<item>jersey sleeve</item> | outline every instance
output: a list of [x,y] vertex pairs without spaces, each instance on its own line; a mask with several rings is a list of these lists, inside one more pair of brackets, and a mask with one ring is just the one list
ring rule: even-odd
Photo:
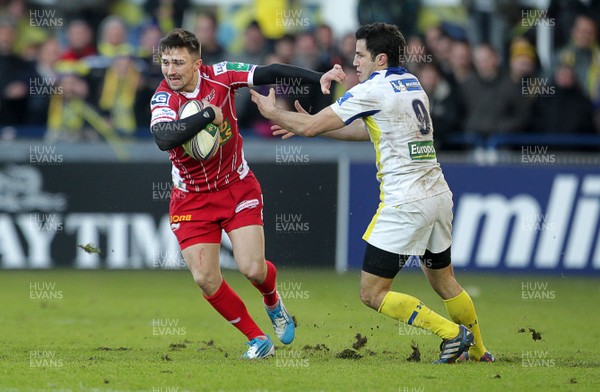
[[256,65],[245,63],[223,61],[212,66],[214,74],[216,77],[220,75],[225,75],[231,87],[235,89],[243,87],[253,87],[253,78]]
[[346,125],[351,123],[358,118],[368,117],[377,113],[381,110],[381,103],[376,94],[369,90],[369,84],[365,82],[352,88],[329,107],[342,119]]
[[151,119],[150,128],[157,123],[174,121],[178,119],[176,98],[172,93],[165,91],[161,91],[159,90],[153,95],[150,103],[151,109]]

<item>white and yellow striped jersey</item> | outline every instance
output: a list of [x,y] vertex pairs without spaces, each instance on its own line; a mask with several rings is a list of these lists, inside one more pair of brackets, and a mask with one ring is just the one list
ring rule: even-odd
[[376,153],[377,178],[380,183],[380,198],[382,203],[389,206],[395,206],[427,198],[449,190],[436,156],[433,140],[433,128],[429,112],[429,100],[418,79],[404,68],[398,67],[376,71],[365,81],[352,88],[329,107],[348,125],[359,117],[363,120],[367,128]]

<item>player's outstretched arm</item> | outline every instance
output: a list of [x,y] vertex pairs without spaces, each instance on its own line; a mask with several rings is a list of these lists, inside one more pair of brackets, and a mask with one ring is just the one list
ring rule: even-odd
[[[364,123],[360,118],[351,123],[337,130],[326,132],[320,135],[333,139],[348,141],[366,141],[370,140],[368,132]],[[281,136],[282,139],[287,139],[295,135],[293,133],[276,124],[271,127],[274,136]],[[294,104],[297,112],[309,114],[296,99]]]
[[315,114],[311,115],[305,112],[295,112],[283,110],[275,106],[275,90],[271,88],[268,96],[264,96],[251,89],[252,101],[256,103],[259,110],[263,116],[284,129],[297,135],[308,137],[314,137],[326,132],[336,130],[345,126],[344,122],[335,114],[331,108],[327,107]]
[[321,135],[329,138],[338,140],[351,141],[369,141],[370,137],[367,129],[362,119],[358,119],[338,130],[330,131]]
[[273,84],[277,84],[279,80],[292,79],[299,79],[299,84],[309,84],[320,85],[323,94],[330,94],[330,86],[333,81],[340,83],[344,81],[346,76],[339,64],[334,65],[332,69],[325,73],[317,72],[292,65],[284,64],[271,64],[269,65],[257,66],[253,76],[253,85],[257,86]]

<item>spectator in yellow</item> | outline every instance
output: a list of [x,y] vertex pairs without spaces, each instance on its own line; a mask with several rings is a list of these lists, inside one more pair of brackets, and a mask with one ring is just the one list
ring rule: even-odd
[[510,53],[509,72],[512,81],[521,87],[522,79],[535,77],[537,73],[537,57],[535,47],[525,38],[519,37],[512,40],[510,48]]
[[47,142],[66,141],[75,142],[89,140],[98,140],[101,134],[111,145],[119,158],[124,158],[126,154],[122,148],[120,140],[110,123],[100,115],[96,109],[85,100],[88,93],[88,86],[85,80],[74,74],[68,74],[61,77],[58,90],[50,99],[48,118],[48,130],[45,138]]
[[65,50],[62,54],[59,61],[56,65],[57,71],[61,73],[76,73],[82,75],[89,73],[89,64],[86,63],[86,59],[97,55],[97,51],[95,42],[93,29],[87,21],[80,19],[75,19],[68,24],[66,35],[66,46]]
[[120,17],[114,16],[110,16],[104,19],[100,27],[100,41],[98,45],[98,50],[100,55],[106,57],[112,57],[128,55],[134,52],[134,47],[127,42],[127,28],[124,22]]
[[108,114],[112,125],[117,131],[127,134],[133,134],[136,129],[135,111],[134,108],[137,93],[141,84],[140,73],[130,56],[119,56],[114,59],[105,74],[100,95],[99,104],[99,108],[103,111]]
[[582,14],[577,17],[571,32],[571,42],[559,52],[559,57],[555,63],[568,64],[573,67],[577,81],[583,88],[585,93],[593,102],[600,102],[600,48],[597,37],[597,27],[591,16]]

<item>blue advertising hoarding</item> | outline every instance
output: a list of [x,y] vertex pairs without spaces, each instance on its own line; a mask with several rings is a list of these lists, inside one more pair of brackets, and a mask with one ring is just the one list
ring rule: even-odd
[[[454,195],[453,245],[452,249],[453,263],[456,268],[501,271],[535,271],[600,273],[600,174],[595,167],[540,165],[480,166],[468,164],[443,164],[443,171]],[[377,207],[379,194],[379,185],[375,179],[375,169],[372,163],[353,163],[350,169],[350,202],[348,260],[348,268],[360,268],[365,245],[361,237]]]

